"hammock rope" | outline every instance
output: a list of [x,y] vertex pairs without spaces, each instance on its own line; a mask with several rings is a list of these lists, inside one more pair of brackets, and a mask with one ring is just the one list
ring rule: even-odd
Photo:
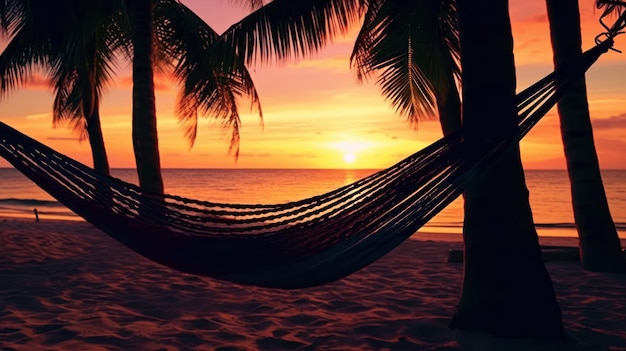
[[98,173],[86,166],[53,150],[0,122],[0,155],[52,196],[84,219],[133,250],[152,260],[181,271],[244,284],[276,288],[301,288],[319,285],[342,278],[378,259],[408,238],[461,194],[470,183],[512,145],[516,144],[557,102],[569,82],[579,79],[598,57],[612,46],[611,37],[585,53],[572,64],[554,72],[516,96],[519,115],[518,128],[510,133],[504,133],[490,145],[469,145],[463,129],[443,138],[385,170],[330,192],[298,201],[280,204],[227,204],[188,199],[179,196],[147,193],[135,185]]

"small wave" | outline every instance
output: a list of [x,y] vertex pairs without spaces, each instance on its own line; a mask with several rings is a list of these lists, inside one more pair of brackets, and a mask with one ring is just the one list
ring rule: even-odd
[[24,206],[30,206],[28,207],[37,206],[61,207],[64,205],[56,201],[48,200],[27,199],[8,198],[0,199],[0,205]]
[[[535,223],[535,228],[550,229],[576,229],[576,223]],[[451,228],[456,228],[463,227],[463,222],[430,222],[426,225],[432,227]],[[616,223],[616,226],[621,225],[626,225],[626,223]],[[618,229],[619,231],[619,226]]]
[[[575,223],[537,223],[534,225],[538,228],[549,229],[551,228],[556,229],[576,229],[577,227]],[[621,231],[626,231],[626,223],[624,222],[616,222],[614,223],[616,230]]]
[[[543,229],[548,230],[552,229],[556,230],[560,229],[565,230],[576,230],[577,227],[575,223],[561,222],[563,223],[535,223],[535,227],[538,229]],[[425,225],[425,227],[430,228],[448,228],[452,229],[457,228],[463,228],[463,222],[430,222]],[[616,222],[614,223],[616,230],[621,231],[626,231],[626,222]]]
[[463,222],[441,222],[436,221],[432,222],[429,222],[425,225],[431,227],[451,228],[456,228],[463,227]]
[[626,222],[618,222],[614,224],[617,230],[622,231],[626,231]]

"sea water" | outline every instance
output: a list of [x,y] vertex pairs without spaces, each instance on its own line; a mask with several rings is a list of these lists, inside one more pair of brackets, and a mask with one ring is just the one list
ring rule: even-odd
[[[373,173],[377,170],[261,169],[164,169],[163,174],[165,189],[167,193],[195,199],[226,203],[281,203],[303,199],[324,193],[354,182]],[[565,170],[526,170],[526,180],[530,195],[530,201],[536,226],[540,235],[577,236],[573,217],[568,177]],[[14,168],[0,168],[0,216],[25,217],[34,218],[34,208],[41,218],[81,219],[35,185]],[[602,174],[604,185],[614,222],[621,238],[626,238],[626,170],[605,170]],[[428,223],[422,230],[430,232],[461,233],[463,217],[463,199],[457,199]],[[112,169],[112,175],[125,181],[137,184],[136,172],[132,169]]]

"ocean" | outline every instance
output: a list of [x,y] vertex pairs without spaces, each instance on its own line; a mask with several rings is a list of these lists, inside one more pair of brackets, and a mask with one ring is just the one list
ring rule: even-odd
[[[280,203],[302,199],[323,193],[354,182],[375,172],[375,170],[261,169],[163,169],[163,176],[166,193],[197,199],[226,203]],[[534,219],[539,235],[546,236],[577,236],[572,212],[568,178],[565,170],[527,170],[526,177]],[[23,217],[34,218],[34,208],[42,221],[48,218],[81,220],[77,216],[35,185],[14,168],[0,168],[0,216]],[[605,170],[602,174],[611,212],[620,237],[626,239],[626,170]],[[461,233],[463,217],[463,199],[457,199],[427,224],[422,230],[430,232]],[[113,169],[112,176],[137,184],[135,169]]]

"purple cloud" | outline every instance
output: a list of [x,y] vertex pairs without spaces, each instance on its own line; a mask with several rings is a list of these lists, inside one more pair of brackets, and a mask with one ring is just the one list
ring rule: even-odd
[[621,129],[626,128],[626,113],[623,114],[612,116],[606,119],[592,119],[592,124],[594,129]]

